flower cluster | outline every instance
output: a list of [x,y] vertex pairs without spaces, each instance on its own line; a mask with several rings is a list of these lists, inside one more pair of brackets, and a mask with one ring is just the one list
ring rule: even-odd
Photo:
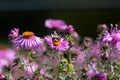
[[34,34],[34,32],[30,31],[26,31],[21,34],[19,32],[19,28],[15,28],[11,30],[8,36],[12,44],[12,48],[8,48],[1,46],[0,49],[0,80],[120,80],[120,68],[119,70],[120,64],[120,30],[117,24],[113,25],[112,23],[109,27],[105,24],[100,24],[98,27],[98,37],[94,40],[86,35],[82,40],[80,37],[73,26],[71,25],[66,24],[63,20],[51,19],[47,19],[45,22],[45,27],[52,30],[54,32],[43,37],[39,37]]

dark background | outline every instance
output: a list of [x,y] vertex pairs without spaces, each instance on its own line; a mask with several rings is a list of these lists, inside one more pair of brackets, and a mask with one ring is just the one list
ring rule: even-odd
[[0,43],[9,41],[8,40],[8,34],[11,29],[15,27],[21,28],[20,29],[20,33],[27,30],[29,31],[33,31],[37,36],[41,36],[41,37],[47,34],[49,34],[49,29],[45,28],[44,25],[44,21],[49,18],[62,19],[68,24],[72,24],[78,32],[82,37],[87,36],[89,36],[95,38],[97,35],[96,31],[98,24],[102,24],[104,23],[108,24],[108,25],[112,23],[114,24],[119,23],[120,19],[120,0],[0,0]]

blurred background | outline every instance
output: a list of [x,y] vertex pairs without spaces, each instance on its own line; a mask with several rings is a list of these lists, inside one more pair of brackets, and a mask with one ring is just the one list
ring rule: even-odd
[[41,37],[47,34],[48,34],[49,29],[45,28],[44,23],[46,19],[51,18],[56,19],[60,19],[64,20],[67,24],[70,24],[74,26],[76,30],[79,34],[81,37],[87,36],[95,38],[97,35],[97,26],[100,24],[108,24],[108,25],[112,23],[115,24],[119,24],[120,18],[120,0],[0,0],[0,43],[7,43],[9,42],[8,38],[8,34],[12,28],[13,29],[14,27],[19,28],[20,28],[20,33],[21,33],[26,30],[35,32],[36,35]]

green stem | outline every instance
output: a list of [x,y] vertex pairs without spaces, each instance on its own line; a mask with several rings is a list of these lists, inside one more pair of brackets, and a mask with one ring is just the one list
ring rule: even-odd
[[[56,59],[59,66],[59,55],[57,51],[56,53]],[[59,67],[57,70],[57,80],[59,80]]]

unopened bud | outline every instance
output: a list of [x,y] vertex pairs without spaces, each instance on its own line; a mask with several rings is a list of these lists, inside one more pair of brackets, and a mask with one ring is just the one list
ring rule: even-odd
[[107,53],[104,53],[102,57],[103,59],[107,59],[109,56],[110,55],[106,52]]

